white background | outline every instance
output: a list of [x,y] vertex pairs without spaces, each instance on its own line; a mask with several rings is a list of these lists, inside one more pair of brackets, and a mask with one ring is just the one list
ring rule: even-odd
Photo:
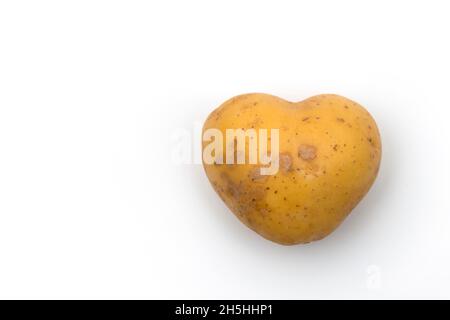
[[[0,1],[0,298],[363,298],[450,298],[450,59],[448,1],[188,1]],[[291,100],[301,100],[318,93],[338,93],[361,103],[372,113],[381,131],[384,150],[379,177],[368,195],[338,230],[324,240],[309,245],[286,247],[266,241],[246,228],[232,215],[210,187],[200,164],[175,165],[170,156],[174,146],[170,135],[183,129],[193,134],[193,126],[227,98],[245,92],[266,92]]]

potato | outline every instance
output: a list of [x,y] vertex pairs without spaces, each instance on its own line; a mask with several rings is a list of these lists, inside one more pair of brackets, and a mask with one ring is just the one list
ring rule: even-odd
[[[341,96],[330,94],[318,95],[297,103],[292,103],[272,95],[255,93],[236,96],[224,103],[210,114],[203,126],[203,163],[206,174],[214,189],[229,208],[243,223],[266,239],[285,245],[305,243],[321,239],[335,230],[368,191],[377,176],[381,158],[381,142],[377,125],[369,113],[360,105]],[[265,142],[275,170],[267,175],[269,162],[258,154],[263,150]],[[229,134],[230,129],[247,130],[244,142],[238,147],[241,136]],[[257,139],[257,159],[250,157]],[[267,130],[267,140],[259,134]],[[261,168],[266,168],[266,173],[262,173]],[[278,158],[278,169],[275,164]],[[234,163],[227,161],[233,159]]]

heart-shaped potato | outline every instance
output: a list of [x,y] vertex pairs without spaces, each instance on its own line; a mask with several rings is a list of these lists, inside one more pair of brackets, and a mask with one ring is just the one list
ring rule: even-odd
[[[306,243],[324,238],[337,227],[365,195],[375,180],[380,165],[381,153],[381,141],[377,126],[370,114],[359,104],[338,95],[327,94],[315,96],[301,102],[293,103],[271,95],[263,94],[244,94],[228,100],[210,114],[203,127],[203,165],[208,178],[215,190],[230,209],[244,224],[265,238],[278,243],[288,245]],[[245,134],[240,148],[237,134],[240,128]],[[252,153],[256,144],[258,151],[256,155]],[[263,158],[264,153],[271,156]]]

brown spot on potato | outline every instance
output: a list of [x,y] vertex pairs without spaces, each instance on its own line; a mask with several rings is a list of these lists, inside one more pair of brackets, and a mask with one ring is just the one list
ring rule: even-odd
[[290,154],[288,153],[281,153],[279,156],[279,162],[280,168],[283,173],[286,173],[292,171],[292,158]]
[[336,118],[337,121],[340,122],[344,123],[346,121],[342,118]]
[[317,150],[315,146],[303,144],[304,145],[300,145],[298,153],[298,156],[304,160],[309,161],[315,159],[317,155]]
[[266,208],[260,208],[258,212],[264,217],[268,215],[269,214],[269,210]]
[[224,180],[226,184],[226,192],[230,197],[234,199],[234,204],[233,206],[240,216],[244,216],[249,214],[254,210],[259,210],[264,202],[265,194],[265,190],[260,186],[253,186],[250,188],[250,183],[244,183],[241,181],[238,183],[234,182],[227,174],[224,173],[221,175]]
[[226,187],[226,191],[232,198],[239,199],[241,195],[242,192],[240,187],[228,178],[226,181],[227,186]]
[[263,182],[269,177],[266,175],[261,175],[260,168],[261,167],[256,167],[252,169],[251,169],[248,175],[252,182]]

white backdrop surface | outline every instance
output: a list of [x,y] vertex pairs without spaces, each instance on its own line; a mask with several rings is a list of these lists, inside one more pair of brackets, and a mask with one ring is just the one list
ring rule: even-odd
[[[266,298],[270,299],[357,298],[450,298],[450,87],[449,3],[443,1],[166,1],[0,1],[0,298]],[[243,226],[216,196],[198,163],[176,165],[171,159],[173,132],[187,132],[195,136],[195,128],[215,107],[233,95],[249,92],[267,92],[295,102],[320,93],[338,93],[361,103],[372,113],[380,128],[383,144],[383,158],[379,176],[371,191],[338,230],[324,240],[303,246],[282,247],[263,239]]]

